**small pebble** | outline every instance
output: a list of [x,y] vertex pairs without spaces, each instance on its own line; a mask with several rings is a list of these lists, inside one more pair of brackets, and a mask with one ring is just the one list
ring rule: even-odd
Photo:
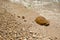
[[24,40],[27,40],[27,38],[24,38]]
[[57,39],[57,37],[54,38]]
[[50,38],[48,39],[52,40],[54,39]]
[[20,16],[16,16],[19,18],[20,18]]
[[35,38],[37,36],[33,34],[33,38]]
[[24,20],[25,23],[27,20]]
[[24,15],[23,17],[22,15],[22,19],[25,19]]

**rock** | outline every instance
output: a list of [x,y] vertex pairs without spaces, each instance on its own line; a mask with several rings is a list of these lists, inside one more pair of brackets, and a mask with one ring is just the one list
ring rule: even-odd
[[40,25],[50,26],[49,25],[49,24],[48,20],[45,20],[47,19],[41,16],[38,16],[35,20],[36,23]]

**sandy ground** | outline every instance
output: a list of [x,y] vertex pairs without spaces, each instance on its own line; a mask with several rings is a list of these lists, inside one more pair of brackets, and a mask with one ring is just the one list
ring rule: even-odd
[[[57,40],[60,40],[60,37],[59,36],[60,36],[60,31],[59,30],[60,30],[60,3],[49,3],[49,4],[45,4],[45,5],[40,6],[40,7],[39,6],[36,8],[34,10],[36,9],[37,12],[40,13],[40,15],[44,16],[45,17],[50,21],[50,26],[47,27],[44,27],[44,31],[43,32],[45,31],[45,33],[44,33],[47,37],[51,37],[51,38],[58,37],[58,39]],[[45,40],[47,40],[46,38]],[[39,8],[38,7],[39,7]],[[40,8],[40,9],[39,8]],[[38,11],[37,10],[38,10]],[[55,40],[55,39],[54,40]]]
[[[0,20],[2,20],[2,21],[0,21],[0,23],[1,25],[0,25],[0,40],[60,40],[60,31],[59,31],[60,30],[60,10],[59,10],[60,9],[59,7],[60,7],[60,5],[59,5],[60,3],[53,3],[53,4],[49,4],[49,6],[48,5],[43,5],[42,7],[40,6],[40,9],[39,8],[32,8],[31,10],[26,9],[23,7],[23,5],[20,5],[20,4],[15,4],[15,3],[7,2],[7,1],[4,1],[2,2],[2,1],[0,1],[0,9],[2,9],[2,12],[0,11],[0,13],[1,15],[0,16],[1,16]],[[33,20],[35,19],[35,17],[39,16],[39,14],[43,16],[49,20],[50,24],[49,26],[42,26],[35,23]],[[32,11],[31,10],[35,10],[36,12]],[[23,18],[24,15],[25,19]],[[2,15],[1,13],[3,13]],[[27,19],[27,22],[26,22]],[[23,12],[23,11],[25,11]],[[22,8],[22,9],[21,8]],[[25,9],[25,10],[24,9]],[[36,12],[37,12],[37,13]]]

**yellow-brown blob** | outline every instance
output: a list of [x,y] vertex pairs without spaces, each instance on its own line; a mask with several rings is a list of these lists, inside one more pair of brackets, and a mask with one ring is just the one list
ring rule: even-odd
[[47,19],[41,16],[38,16],[35,20],[36,23],[40,25],[43,25],[48,26],[49,24],[50,23],[46,20]]

